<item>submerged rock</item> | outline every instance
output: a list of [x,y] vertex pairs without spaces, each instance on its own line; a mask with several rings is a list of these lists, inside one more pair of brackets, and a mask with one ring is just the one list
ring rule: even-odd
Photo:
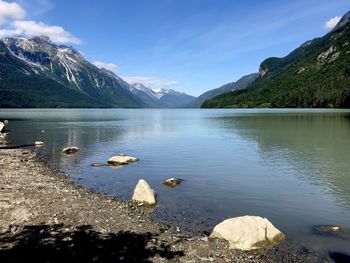
[[231,248],[234,248],[244,250],[250,250],[268,247],[281,241],[285,238],[285,235],[272,225],[272,224],[268,219],[257,216],[244,216],[228,219],[215,226],[210,238],[218,238],[227,240],[230,244]]
[[75,146],[70,146],[72,147],[67,147],[62,150],[62,153],[69,154],[73,154],[77,153],[80,149],[79,148]]
[[168,187],[173,188],[180,184],[182,184],[180,183],[184,180],[177,178],[170,178],[164,181],[163,182],[164,185]]
[[342,227],[334,225],[316,225],[315,227],[314,225],[314,230],[322,232],[334,233],[343,232],[344,229]]
[[40,147],[38,146],[43,146],[44,144],[44,142],[40,141],[35,141],[34,145],[35,143],[35,146]]
[[2,122],[0,122],[0,132],[2,132],[5,126],[6,125]]
[[93,163],[89,166],[95,167],[108,166],[108,164],[102,163]]
[[150,187],[147,182],[144,179],[140,179],[137,184],[134,190],[133,197],[132,195],[132,200],[138,202],[146,203],[150,205],[155,205],[156,203],[156,194],[154,190],[150,188]]
[[138,158],[130,156],[122,155],[116,155],[118,156],[114,156],[109,159],[108,162],[109,165],[126,165],[130,163],[138,161]]

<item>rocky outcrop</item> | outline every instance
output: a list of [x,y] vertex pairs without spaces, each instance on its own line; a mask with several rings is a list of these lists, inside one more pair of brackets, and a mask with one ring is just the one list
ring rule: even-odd
[[218,238],[227,240],[230,244],[232,249],[233,248],[244,250],[250,250],[268,247],[281,241],[285,238],[284,234],[277,229],[272,224],[268,219],[257,216],[243,216],[225,220],[216,226],[209,238]]
[[330,63],[335,61],[339,57],[340,53],[341,52],[337,52],[337,48],[336,47],[332,45],[325,51],[318,55],[317,60],[319,64]]
[[0,122],[0,132],[2,132],[5,126],[6,125],[2,122]]
[[108,161],[108,164],[113,165],[126,165],[130,163],[132,163],[138,161],[138,158],[130,156],[122,155],[117,155],[119,156],[115,156],[111,157]]
[[62,153],[69,154],[73,154],[77,153],[80,149],[78,147],[74,146],[69,146],[71,147],[67,147],[62,150]]
[[173,188],[180,184],[183,180],[178,178],[170,178],[164,181],[163,182],[164,185],[170,188]]
[[261,66],[259,68],[259,75],[260,77],[264,77],[266,74],[268,70],[268,69]]
[[137,184],[134,190],[133,197],[132,195],[132,200],[141,203],[146,203],[150,205],[155,205],[156,203],[156,194],[154,190],[150,188],[150,187],[147,182],[143,179],[140,179]]

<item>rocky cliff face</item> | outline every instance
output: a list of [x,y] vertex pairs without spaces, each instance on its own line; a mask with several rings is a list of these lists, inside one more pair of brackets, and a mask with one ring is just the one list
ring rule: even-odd
[[346,13],[341,19],[338,24],[334,27],[333,31],[335,31],[344,26],[350,23],[350,11]]

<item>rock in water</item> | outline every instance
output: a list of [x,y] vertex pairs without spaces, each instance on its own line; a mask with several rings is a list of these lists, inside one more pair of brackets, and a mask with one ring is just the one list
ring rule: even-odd
[[102,163],[93,163],[89,166],[95,167],[108,166],[108,164]]
[[5,124],[3,122],[0,122],[0,132],[2,132],[3,128],[4,130]]
[[334,225],[316,225],[314,228],[315,231],[323,232],[334,233],[342,232],[345,230],[342,227]]
[[68,154],[74,154],[80,150],[79,148],[75,146],[70,146],[72,147],[67,147],[62,150],[63,153]]
[[170,178],[164,181],[163,182],[164,185],[168,187],[173,188],[180,184],[183,180],[178,178]]
[[150,188],[150,187],[147,182],[143,179],[140,179],[137,184],[134,190],[134,192],[132,198],[133,201],[146,203],[150,205],[155,205],[156,203],[156,194],[154,190]]
[[43,146],[44,144],[44,142],[40,141],[35,141],[34,145],[35,143],[35,146],[40,147],[38,146]]
[[108,161],[108,164],[113,165],[125,165],[134,162],[138,161],[139,160],[135,157],[123,155],[117,155],[119,156],[115,156],[111,157]]
[[250,250],[268,247],[281,241],[285,238],[285,235],[272,225],[272,224],[268,219],[257,216],[244,216],[228,219],[215,226],[210,238],[218,238],[227,240],[230,244],[231,248],[235,248],[243,250]]

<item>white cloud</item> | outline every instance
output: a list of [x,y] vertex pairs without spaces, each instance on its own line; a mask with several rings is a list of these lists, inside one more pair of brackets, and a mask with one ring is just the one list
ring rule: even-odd
[[153,88],[170,88],[176,86],[180,85],[179,84],[178,82],[174,80],[170,80],[162,78],[155,77],[139,76],[123,76],[122,78],[126,81],[131,84],[136,83],[140,83],[146,86],[150,86]]
[[92,63],[99,68],[103,68],[111,71],[115,73],[117,72],[118,68],[119,67],[115,64],[111,63],[105,63],[100,61],[96,61]]
[[22,19],[26,16],[26,12],[19,4],[15,3],[11,3],[0,0],[0,25],[6,22],[8,19],[13,20]]
[[15,29],[0,29],[0,38],[9,36],[20,35],[21,32]]
[[340,16],[335,16],[337,17],[334,17],[330,19],[325,23],[324,28],[328,30],[331,30],[337,25],[341,18]]
[[42,22],[30,21],[15,21],[10,24],[14,28],[6,31],[14,35],[37,36],[44,35],[49,37],[53,42],[62,43],[68,43],[81,44],[82,42],[81,40],[73,36],[67,31],[65,31],[61,26],[56,26],[48,25]]
[[[47,36],[54,42],[59,43],[64,43],[81,44],[82,42],[79,38],[75,37],[69,32],[63,29],[62,27],[54,25],[48,25],[42,22],[23,20],[26,16],[26,12],[19,4],[15,3],[11,3],[0,0],[0,25],[4,25],[4,29],[0,29],[0,37],[11,36],[17,36],[19,35],[32,37],[33,36],[38,36],[42,35]],[[47,0],[37,0],[37,2],[49,8],[51,1]]]

